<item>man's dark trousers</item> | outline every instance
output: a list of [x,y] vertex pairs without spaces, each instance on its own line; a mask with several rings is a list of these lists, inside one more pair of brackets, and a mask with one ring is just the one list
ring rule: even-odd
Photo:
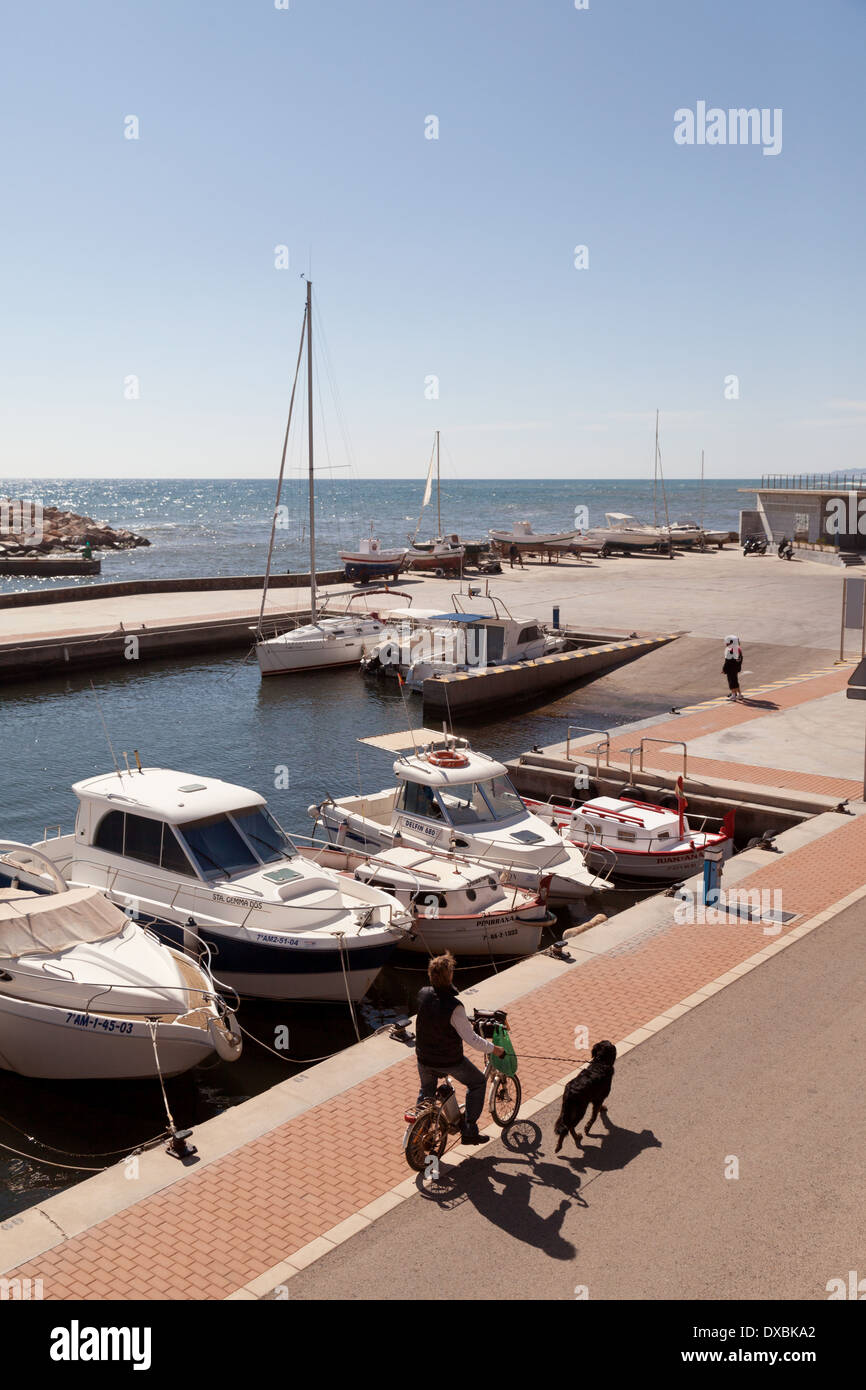
[[[464,1134],[473,1135],[477,1133],[478,1121],[483,1107],[486,1081],[484,1074],[465,1056],[460,1063],[449,1069],[447,1075],[467,1087],[463,1128]],[[447,1074],[423,1065],[419,1062],[418,1067],[421,1085],[417,1102],[434,1097],[439,1076]]]

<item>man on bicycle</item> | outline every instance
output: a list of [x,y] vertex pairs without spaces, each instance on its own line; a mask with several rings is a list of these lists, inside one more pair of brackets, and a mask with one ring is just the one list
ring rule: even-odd
[[479,1134],[478,1121],[483,1106],[486,1081],[481,1071],[464,1055],[463,1042],[486,1054],[505,1055],[504,1049],[479,1036],[473,1029],[453,984],[455,958],[448,952],[429,961],[428,969],[429,985],[419,992],[416,1025],[416,1051],[421,1087],[418,1098],[418,1106],[434,1097],[439,1078],[448,1075],[467,1087],[466,1100],[462,1128],[462,1143],[472,1145],[486,1143],[489,1137]]

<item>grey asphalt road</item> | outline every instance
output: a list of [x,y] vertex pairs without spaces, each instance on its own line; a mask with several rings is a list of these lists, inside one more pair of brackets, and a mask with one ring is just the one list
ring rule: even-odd
[[574,1299],[583,1287],[591,1299],[827,1299],[827,1281],[855,1270],[866,1279],[866,1215],[862,1195],[862,1164],[866,1127],[866,910],[860,903],[715,996],[621,1059],[610,1099],[609,1127],[576,1151],[570,1138],[558,1158],[554,1154],[556,1104],[547,1107],[450,1173],[444,1160],[439,1183],[413,1197],[288,1282],[289,1299]]

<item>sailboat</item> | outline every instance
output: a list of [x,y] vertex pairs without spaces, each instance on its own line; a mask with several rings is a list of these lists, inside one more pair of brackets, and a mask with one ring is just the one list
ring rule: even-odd
[[[306,304],[282,454],[261,605],[257,629],[256,654],[262,676],[292,674],[357,664],[379,639],[385,625],[376,608],[365,612],[326,615],[326,605],[319,606],[316,579],[313,417],[312,299],[312,285],[308,279],[306,287]],[[308,468],[310,567],[310,621],[306,624],[268,638],[264,636],[263,623],[290,429],[300,365],[306,339],[308,414]],[[349,603],[360,596],[350,595]]]
[[[438,576],[461,573],[466,549],[459,542],[458,534],[442,537],[441,504],[440,436],[437,429],[430,461],[421,511],[414,536],[409,537],[410,547],[406,557],[405,568],[416,571],[432,571]],[[436,472],[438,537],[430,542],[418,542],[417,537],[425,509],[431,500],[434,461]]]

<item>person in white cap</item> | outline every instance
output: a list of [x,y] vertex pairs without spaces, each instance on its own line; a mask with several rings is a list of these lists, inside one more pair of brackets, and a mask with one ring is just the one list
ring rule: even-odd
[[727,679],[730,693],[728,699],[734,702],[743,700],[739,685],[739,675],[743,662],[743,652],[737,636],[732,635],[725,638],[725,657],[722,670]]

